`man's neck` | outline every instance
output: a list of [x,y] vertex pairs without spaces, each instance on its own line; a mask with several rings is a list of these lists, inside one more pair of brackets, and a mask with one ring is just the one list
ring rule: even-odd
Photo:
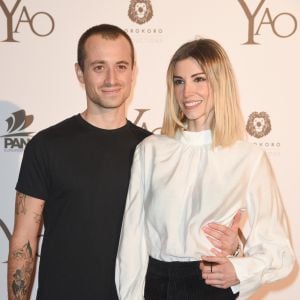
[[109,130],[113,129],[117,129],[122,127],[125,126],[126,122],[127,122],[126,118],[125,113],[104,113],[106,114],[100,113],[94,113],[90,112],[86,109],[85,111],[81,113],[82,118],[87,122],[96,127]]

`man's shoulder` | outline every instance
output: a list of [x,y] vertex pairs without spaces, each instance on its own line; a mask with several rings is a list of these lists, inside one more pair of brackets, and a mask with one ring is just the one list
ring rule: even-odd
[[76,120],[77,116],[75,115],[76,116],[72,116],[61,121],[39,131],[36,135],[37,136],[51,136],[52,134],[56,134],[62,132],[67,131],[72,129],[76,123]]
[[41,143],[45,143],[50,142],[57,138],[58,137],[68,136],[70,133],[74,132],[74,126],[76,123],[76,116],[72,116],[46,128],[39,131],[35,134],[29,142],[31,146],[40,144]]
[[130,121],[128,121],[128,124],[131,131],[139,141],[141,141],[147,137],[151,135],[152,135],[152,133],[145,129],[138,126],[134,124]]

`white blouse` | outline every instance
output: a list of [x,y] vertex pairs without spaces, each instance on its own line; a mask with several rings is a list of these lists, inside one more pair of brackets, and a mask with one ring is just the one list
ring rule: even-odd
[[211,149],[212,136],[210,130],[198,132],[181,131],[175,139],[158,135],[149,136],[137,146],[134,157],[116,264],[116,283],[119,299],[138,300],[144,299],[144,285],[149,256],[162,261],[191,261],[200,260],[202,255],[213,255],[210,250],[212,245],[201,228],[208,223],[215,222],[229,226],[238,209],[247,209],[250,229],[244,249],[244,257],[229,257],[240,281],[240,299],[247,299],[261,284],[274,281],[287,275],[293,267],[294,257],[289,238],[287,220],[273,172],[266,154],[258,147],[244,141],[237,142],[231,147]]

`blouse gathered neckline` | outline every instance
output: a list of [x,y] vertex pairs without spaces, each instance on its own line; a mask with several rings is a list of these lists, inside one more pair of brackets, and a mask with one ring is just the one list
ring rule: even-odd
[[211,130],[194,131],[190,131],[184,130],[185,131],[181,131],[177,132],[176,137],[179,141],[185,144],[196,145],[200,145],[198,146],[205,145],[210,145],[212,142],[212,135]]

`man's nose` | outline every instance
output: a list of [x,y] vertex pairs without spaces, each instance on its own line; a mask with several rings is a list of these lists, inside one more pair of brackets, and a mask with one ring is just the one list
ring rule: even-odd
[[109,86],[114,85],[116,82],[116,71],[112,68],[108,68],[106,71],[105,84]]

